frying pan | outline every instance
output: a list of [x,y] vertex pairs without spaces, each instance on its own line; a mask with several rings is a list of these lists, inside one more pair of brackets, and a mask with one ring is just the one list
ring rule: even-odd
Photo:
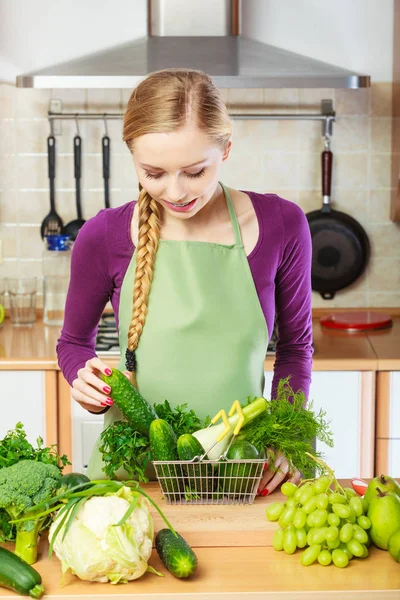
[[365,231],[357,220],[345,213],[332,209],[330,202],[333,155],[329,147],[330,142],[326,141],[326,146],[322,154],[322,186],[323,202],[322,209],[310,212],[306,215],[310,229],[312,241],[312,267],[311,271],[312,289],[319,292],[324,299],[332,299],[337,291],[349,286],[362,275],[367,265],[370,255],[370,245],[368,237]]
[[74,169],[76,189],[76,197],[77,219],[75,219],[66,224],[63,229],[63,233],[70,236],[71,240],[75,240],[81,227],[83,226],[86,221],[82,218],[81,199],[80,179],[81,177],[81,157],[82,141],[80,135],[75,135],[74,140]]

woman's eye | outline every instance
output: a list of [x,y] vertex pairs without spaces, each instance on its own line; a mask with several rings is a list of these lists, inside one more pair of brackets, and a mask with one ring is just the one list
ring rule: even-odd
[[204,168],[198,172],[193,174],[189,173],[186,173],[186,177],[187,176],[190,178],[197,178],[203,176],[205,173],[205,168]]
[[152,174],[146,171],[145,173],[145,177],[149,179],[160,179],[163,175],[163,173]]

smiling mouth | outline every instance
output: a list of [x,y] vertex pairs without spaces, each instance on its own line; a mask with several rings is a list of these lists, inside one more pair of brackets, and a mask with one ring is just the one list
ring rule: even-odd
[[173,206],[179,207],[183,207],[187,206],[193,202],[193,200],[183,203],[175,203],[167,201],[164,202],[168,202],[166,203],[171,204]]

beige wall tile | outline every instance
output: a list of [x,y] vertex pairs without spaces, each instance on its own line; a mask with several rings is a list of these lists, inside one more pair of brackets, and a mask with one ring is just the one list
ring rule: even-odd
[[334,301],[332,300],[327,300],[323,299],[321,295],[317,292],[313,291],[312,294],[312,307],[315,308],[333,309],[334,307]]
[[370,111],[369,107],[370,101],[370,88],[363,88],[358,90],[344,89],[335,89],[335,110],[338,116],[347,115],[368,115]]
[[29,153],[34,154],[40,153],[45,154],[47,153],[47,137],[49,136],[50,132],[49,124],[47,119],[40,119],[35,120],[31,119],[18,119],[16,122],[16,152],[25,154]]
[[287,151],[295,151],[297,134],[296,122],[292,121],[284,121],[241,120],[234,122],[233,147],[239,146],[249,160],[256,154],[262,156],[266,153],[276,150]]
[[400,291],[400,257],[392,258],[381,258],[372,256],[370,265],[368,269],[368,276],[369,292],[396,292]]
[[20,226],[19,231],[20,229],[19,256],[22,259],[43,259],[43,250],[44,246],[40,234],[40,230],[38,227],[26,226]]
[[395,257],[400,257],[400,223],[391,222],[386,224],[370,224],[368,229],[372,242],[372,251],[375,256],[380,258]]
[[388,117],[392,115],[392,82],[378,82],[372,84],[371,89],[371,116],[384,116]]
[[400,291],[396,292],[369,292],[369,306],[374,307],[385,307],[400,308]]
[[322,206],[322,198],[321,191],[315,190],[300,190],[298,193],[298,204],[302,209],[306,213],[317,210],[320,210]]
[[298,154],[296,153],[271,152],[265,154],[262,161],[263,176],[263,181],[265,181],[265,189],[272,192],[276,189],[293,189],[293,188],[297,189],[298,158]]
[[[59,88],[51,90],[51,99],[58,99],[62,101],[62,108],[63,112],[87,112],[87,94],[88,90],[84,89],[66,89]],[[67,122],[63,121],[63,125]]]
[[91,121],[78,120],[78,129],[74,120],[67,120],[62,122],[61,135],[56,135],[56,150],[57,156],[63,154],[73,155],[74,143],[74,138],[78,131],[82,139],[82,155],[84,156],[88,151],[88,127]]
[[308,88],[304,89],[298,89],[298,112],[301,114],[321,114],[321,100],[332,100],[334,106],[334,90],[329,88],[323,88],[319,89],[315,88]]
[[3,243],[3,258],[7,259],[15,257],[17,254],[18,248],[19,228],[15,225],[7,226],[0,222],[0,238]]
[[371,159],[371,169],[370,184],[372,188],[390,188],[391,184],[391,157],[390,153],[382,154],[372,154]]
[[49,185],[48,181],[47,162],[47,156],[37,156],[17,156],[17,168],[16,183],[17,189],[48,189]]
[[263,104],[264,98],[262,89],[247,89],[228,89],[228,98],[227,103],[229,106],[234,105],[238,105],[245,104],[246,106],[250,104],[260,105]]
[[[4,259],[2,263],[0,265],[0,278],[3,279],[10,277],[14,277],[17,275],[18,277],[18,260],[16,260]],[[7,301],[6,305],[8,308],[8,303]]]
[[0,83],[0,118],[13,118],[15,115],[15,98],[16,90],[15,86],[8,84],[4,83]]
[[370,193],[369,207],[368,218],[370,223],[377,223],[388,222],[390,218],[391,189],[380,190],[376,190],[372,189]]
[[4,191],[0,190],[0,221],[4,223],[17,223],[17,191]]
[[371,152],[391,152],[392,140],[392,119],[389,117],[374,117],[370,119],[371,141]]
[[0,158],[0,189],[4,191],[8,191],[16,188],[17,159],[16,155],[2,155]]
[[358,291],[358,287],[362,287],[362,284],[358,284],[356,281],[350,288],[339,291],[335,296],[334,300],[334,304],[335,308],[344,308],[348,307],[350,308],[363,307],[368,305],[368,296],[367,291]]
[[87,98],[88,112],[120,112],[122,109],[122,94],[120,89],[87,89]]
[[316,121],[295,121],[297,130],[297,149],[307,154],[310,153],[322,152],[323,148],[323,142],[321,137],[322,133],[322,127],[320,122]]
[[17,88],[15,92],[15,118],[47,118],[49,107],[49,101],[51,97],[51,90],[42,89]]
[[368,151],[368,138],[369,134],[368,119],[366,116],[353,116],[351,117],[339,117],[334,127],[335,152],[361,151]]
[[344,188],[368,188],[368,156],[366,152],[364,153],[356,153],[352,154],[348,153],[339,153],[335,155],[334,160],[332,180],[332,187],[333,191]]
[[41,257],[36,259],[22,259],[18,261],[18,277],[38,277],[38,293],[42,288],[42,283],[41,279],[43,275],[43,262]]
[[16,151],[16,134],[15,119],[0,119],[0,157],[5,154],[14,154]]
[[290,113],[297,112],[299,101],[299,90],[295,89],[263,89],[263,103],[267,112],[274,114]]
[[392,149],[395,152],[400,152],[400,117],[396,117],[392,119],[392,140],[393,144]]
[[321,190],[321,153],[314,153],[300,152],[298,158],[299,169],[298,182],[298,186],[300,190],[309,190],[316,189]]

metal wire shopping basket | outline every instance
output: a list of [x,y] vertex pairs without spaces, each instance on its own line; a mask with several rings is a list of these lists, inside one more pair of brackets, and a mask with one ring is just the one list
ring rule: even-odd
[[[158,461],[153,461],[156,474],[163,496],[168,504],[252,504],[254,500],[263,472],[266,459],[234,460],[225,457],[233,441],[239,432],[244,420],[239,402],[235,400],[228,415],[231,416],[236,410],[240,416],[233,433],[224,410],[220,411],[210,422],[211,427],[221,416],[225,425],[225,430],[205,452],[202,456],[196,456],[192,460]],[[214,446],[224,438],[229,432],[232,436],[227,447],[222,455],[216,461],[205,458]]]

